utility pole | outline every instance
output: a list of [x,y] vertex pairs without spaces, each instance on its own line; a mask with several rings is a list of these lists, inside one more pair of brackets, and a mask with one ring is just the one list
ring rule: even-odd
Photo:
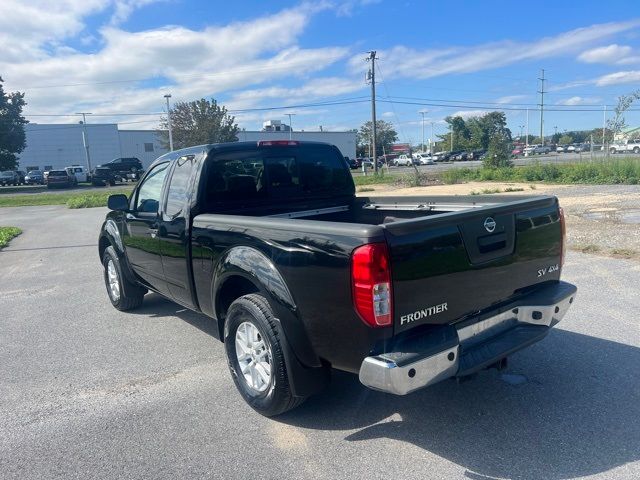
[[557,126],[554,126],[554,141],[556,136],[557,136],[557,132],[558,128]]
[[543,126],[544,99],[544,84],[545,80],[544,75],[545,72],[543,68],[541,71],[541,76],[539,79],[541,82],[541,90],[537,93],[541,93],[540,114],[540,133],[541,143],[543,147],[545,143],[544,139]]
[[605,135],[606,123],[606,119],[607,107],[605,103],[603,111],[603,120],[602,139],[602,150],[604,153],[605,149]]
[[422,118],[422,144],[421,148],[423,153],[425,149],[425,113],[428,113],[425,111],[420,111],[419,113],[421,114]]
[[374,173],[377,174],[378,170],[376,146],[377,138],[376,111],[375,77],[375,69],[376,51],[370,51],[367,60],[371,62],[371,67],[369,71],[368,78],[371,83],[371,97],[372,119],[372,151],[373,157]]
[[523,132],[523,130],[525,126],[524,125],[520,125],[518,126],[520,129],[520,133],[519,138],[521,139]]
[[434,122],[431,122],[431,128],[430,147],[430,154],[432,157],[435,149],[434,132]]
[[525,146],[528,147],[529,125],[529,108],[527,108],[526,111],[526,133]]
[[85,155],[88,169],[90,174],[91,170],[91,166],[89,146],[87,131],[86,126],[86,115],[90,115],[93,113],[87,112],[77,112],[76,115],[82,115],[83,119],[82,123],[83,125],[83,143],[85,150]]
[[170,151],[173,151],[173,143],[172,132],[171,117],[169,99],[171,98],[171,94],[165,94],[164,97],[166,99],[167,109],[167,119],[169,138],[169,143]]
[[292,123],[292,116],[296,115],[293,113],[286,113],[285,116],[286,114],[289,118],[289,140],[292,140],[292,130],[293,132]]

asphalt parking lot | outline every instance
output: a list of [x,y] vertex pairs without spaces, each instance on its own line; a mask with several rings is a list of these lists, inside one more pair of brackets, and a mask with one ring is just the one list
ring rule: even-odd
[[578,285],[579,297],[563,321],[545,340],[511,357],[507,372],[486,371],[470,382],[447,381],[406,397],[395,397],[364,389],[353,375],[335,373],[330,389],[291,412],[271,421],[258,415],[242,402],[227,371],[223,347],[212,335],[212,326],[206,317],[188,311],[151,293],[140,310],[132,313],[119,313],[108,303],[96,246],[98,229],[107,209],[68,210],[62,206],[1,208],[0,223],[24,229],[0,255],[0,478],[336,478],[365,479],[378,478],[563,479],[575,477],[633,479],[640,478],[640,263],[569,252],[563,278]]

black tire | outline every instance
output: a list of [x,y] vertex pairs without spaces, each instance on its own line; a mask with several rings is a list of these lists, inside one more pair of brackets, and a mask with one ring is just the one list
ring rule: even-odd
[[[142,304],[144,296],[147,290],[139,285],[128,280],[123,273],[119,258],[113,246],[108,246],[103,255],[103,262],[104,270],[103,274],[108,296],[113,306],[120,311],[126,311],[134,309],[138,307]],[[111,262],[117,274],[117,280],[119,287],[119,295],[116,297],[111,289],[110,284],[108,271],[109,267],[109,262]]]
[[633,152],[635,154],[636,154],[640,153],[640,147],[634,147]]
[[[267,301],[263,296],[256,294],[249,294],[239,298],[230,305],[226,318],[224,340],[229,368],[236,387],[246,403],[259,413],[268,417],[279,415],[300,405],[307,398],[303,397],[297,397],[292,394],[287,375],[287,368],[276,321],[271,308]],[[252,324],[260,334],[259,338],[270,352],[271,376],[265,390],[260,392],[250,386],[241,371],[239,362],[236,352],[236,331],[246,322]]]
[[615,154],[616,153],[616,149],[615,148],[611,148],[610,151],[611,154]]

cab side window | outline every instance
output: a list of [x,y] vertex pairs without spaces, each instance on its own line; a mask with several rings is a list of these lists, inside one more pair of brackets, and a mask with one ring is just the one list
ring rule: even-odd
[[165,213],[170,217],[174,217],[181,212],[188,197],[189,189],[189,182],[193,168],[195,155],[186,155],[178,159],[172,175],[168,189]]
[[156,165],[144,179],[138,190],[136,204],[136,210],[140,213],[157,213],[159,210],[159,204],[161,197],[164,180],[168,171],[169,162]]

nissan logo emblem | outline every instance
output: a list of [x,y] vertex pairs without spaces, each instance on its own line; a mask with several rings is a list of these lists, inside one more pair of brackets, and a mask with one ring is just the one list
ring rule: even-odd
[[491,217],[487,217],[484,222],[484,226],[488,233],[493,233],[496,227],[496,223],[494,219]]

